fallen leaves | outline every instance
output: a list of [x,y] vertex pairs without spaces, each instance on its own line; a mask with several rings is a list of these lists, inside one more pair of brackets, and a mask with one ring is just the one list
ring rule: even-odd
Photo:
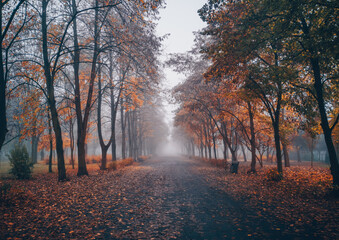
[[286,168],[284,170],[284,176],[282,180],[278,182],[274,181],[267,181],[268,168],[260,169],[257,174],[247,174],[244,165],[238,175],[230,174],[221,169],[216,168],[210,165],[195,168],[196,171],[205,176],[207,182],[211,185],[230,194],[234,199],[244,203],[248,207],[256,212],[257,216],[272,222],[272,226],[277,222],[281,222],[286,223],[283,230],[279,225],[275,229],[285,233],[292,232],[301,232],[308,235],[312,238],[317,237],[324,239],[335,239],[338,235],[337,227],[339,223],[338,198],[329,198],[328,194],[331,190],[332,177],[328,168],[321,167],[311,168],[303,166]]

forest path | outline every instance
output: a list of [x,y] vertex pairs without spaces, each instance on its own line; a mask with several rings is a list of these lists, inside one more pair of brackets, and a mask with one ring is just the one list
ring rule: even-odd
[[293,239],[297,239],[295,235],[288,236],[281,233],[284,223],[275,220],[275,226],[268,224],[267,219],[252,210],[247,209],[239,202],[234,201],[222,188],[213,187],[214,178],[209,182],[201,170],[212,167],[203,162],[179,157],[154,157],[143,162],[115,171],[92,171],[89,176],[77,177],[70,174],[70,181],[57,183],[57,174],[42,174],[31,180],[27,181],[7,180],[17,189],[14,197],[7,202],[2,202],[0,206],[0,216],[4,216],[0,221],[0,239],[146,239]]
[[[206,180],[195,169],[206,163],[178,157],[163,157],[148,160],[137,167],[127,171],[121,177],[120,182],[126,183],[121,191],[125,200],[124,206],[126,210],[118,228],[123,235],[118,236],[122,238],[187,239],[263,239],[259,232],[264,232],[267,239],[282,239],[282,236],[276,231],[271,230],[271,227],[261,218],[242,208],[240,204],[232,200],[232,198],[225,193],[210,186]],[[130,210],[128,206],[137,207],[139,211],[135,211],[133,215],[127,215]]]

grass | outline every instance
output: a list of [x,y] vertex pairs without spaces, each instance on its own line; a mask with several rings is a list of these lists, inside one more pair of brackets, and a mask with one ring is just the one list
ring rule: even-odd
[[[34,164],[33,173],[32,175],[33,177],[41,174],[45,174],[48,173],[48,168],[49,166],[42,162],[38,162],[37,164]],[[12,178],[14,177],[10,174],[9,173],[10,168],[10,164],[6,162],[7,163],[1,163],[0,174],[0,178]],[[99,165],[95,163],[89,163],[91,164],[87,164],[87,169],[90,171],[99,169]],[[75,169],[73,170],[71,165],[67,164],[66,167],[66,171],[69,172],[77,171],[78,166],[75,163]],[[55,164],[52,165],[52,170],[53,172],[57,172],[57,165]]]
[[[114,163],[111,161],[111,157],[112,156],[108,155],[107,167],[111,170],[120,169],[133,164],[134,160],[130,158],[118,160]],[[87,170],[90,172],[96,171],[100,169],[101,160],[101,156],[86,156]],[[34,177],[40,174],[44,174],[48,173],[48,159],[40,161],[34,165],[32,176]],[[10,179],[14,177],[9,173],[10,167],[10,162],[1,162],[0,169],[0,178]],[[76,162],[74,166],[74,169],[72,169],[72,164],[71,166],[70,161],[67,157],[65,160],[66,164],[66,169],[67,173],[76,174],[78,167]],[[57,172],[57,164],[53,160],[52,169],[53,173]],[[148,157],[143,156],[142,159],[146,159]]]

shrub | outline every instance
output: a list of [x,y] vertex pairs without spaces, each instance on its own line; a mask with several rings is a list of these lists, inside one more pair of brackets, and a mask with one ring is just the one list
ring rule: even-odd
[[33,165],[29,157],[26,146],[24,145],[15,145],[14,149],[11,150],[9,155],[7,155],[8,158],[10,162],[11,168],[9,173],[13,174],[17,179],[29,179],[31,176]]
[[108,168],[108,169],[113,170],[117,170],[117,162],[115,161],[111,162],[110,161]]
[[120,169],[133,164],[134,162],[133,158],[128,158],[119,160],[113,161],[111,161],[108,166],[108,169],[111,170],[115,170]]
[[275,181],[277,182],[282,180],[283,178],[282,174],[278,172],[276,168],[273,168],[266,171],[265,176],[265,180],[268,181]]

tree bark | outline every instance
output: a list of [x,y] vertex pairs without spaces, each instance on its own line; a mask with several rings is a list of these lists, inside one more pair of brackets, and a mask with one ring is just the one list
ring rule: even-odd
[[99,68],[98,89],[98,95],[97,118],[97,126],[99,142],[101,148],[102,156],[101,164],[100,169],[102,170],[106,170],[107,168],[107,152],[112,142],[112,134],[111,132],[111,137],[108,143],[106,145],[104,142],[102,131],[101,115],[102,101],[102,96],[101,77],[101,70],[100,72],[101,67]]
[[42,23],[41,21],[42,27],[42,44],[44,67],[44,72],[46,80],[47,93],[48,97],[48,101],[50,109],[52,121],[56,139],[56,145],[58,169],[58,181],[62,181],[66,180],[66,171],[65,167],[64,154],[61,127],[59,121],[55,98],[54,93],[54,80],[50,71],[50,65],[48,53],[48,48],[47,44],[48,40],[47,35],[47,10],[48,0],[42,0]]
[[247,162],[247,158],[244,146],[243,144],[239,145],[241,146],[241,148],[243,156],[244,162]]
[[284,157],[285,167],[290,167],[290,163],[289,154],[288,150],[287,145],[285,142],[285,140],[283,140],[282,143],[283,153]]
[[[16,14],[19,10],[21,6],[26,0],[20,0],[16,5],[11,14],[5,27],[3,24],[2,18],[3,14],[3,9],[6,4],[12,4],[8,1],[1,1],[0,6],[0,45],[1,49],[0,60],[0,152],[5,141],[6,135],[8,131],[7,127],[6,104],[6,93],[7,71],[6,73],[8,59],[3,59],[3,43],[7,34],[7,33],[11,26]],[[18,34],[12,35],[18,37]],[[23,30],[21,27],[19,31]]]
[[251,149],[251,172],[256,172],[256,146],[255,142],[256,142],[255,138],[254,121],[254,115],[252,110],[252,106],[250,102],[247,102],[248,108],[249,117],[250,121],[250,129],[251,137],[250,141]]
[[281,150],[280,141],[279,124],[279,118],[276,118],[273,124],[274,134],[275,146],[276,150],[277,168],[278,172],[282,174],[283,171],[282,166],[282,159]]
[[321,79],[321,75],[320,71],[319,60],[316,58],[311,58],[310,60],[313,72],[314,78],[314,87],[316,91],[317,101],[321,119],[321,127],[322,127],[325,140],[329,156],[330,163],[331,167],[331,173],[333,177],[333,185],[338,186],[339,186],[339,165],[337,156],[333,142],[332,137],[332,131],[329,125],[329,124],[325,107],[325,103],[323,95],[323,85]]
[[125,116],[124,118],[125,113],[123,103],[123,99],[121,99],[120,106],[120,111],[121,123],[122,139],[121,151],[122,153],[122,159],[125,159],[126,157],[126,125]]
[[128,152],[129,157],[132,157],[133,148],[132,144],[133,145],[132,137],[131,132],[131,111],[129,111],[126,113],[127,123],[128,139]]
[[33,135],[31,139],[31,161],[35,164],[37,163],[38,157],[38,146],[39,138],[40,137]]
[[87,132],[88,124],[92,102],[93,93],[94,87],[94,82],[96,78],[97,61],[99,56],[100,30],[98,24],[98,10],[99,4],[97,0],[95,2],[95,8],[94,31],[94,47],[91,68],[89,86],[86,105],[84,111],[84,115],[83,120],[81,126],[80,124],[81,132],[80,136],[78,139],[78,171],[77,175],[80,176],[84,175],[88,175],[86,163],[86,159],[85,145]]
[[49,173],[52,173],[52,165],[53,149],[53,141],[52,132],[51,119],[49,113],[48,116],[48,127],[50,139],[49,140],[49,149],[50,147],[49,156]]

